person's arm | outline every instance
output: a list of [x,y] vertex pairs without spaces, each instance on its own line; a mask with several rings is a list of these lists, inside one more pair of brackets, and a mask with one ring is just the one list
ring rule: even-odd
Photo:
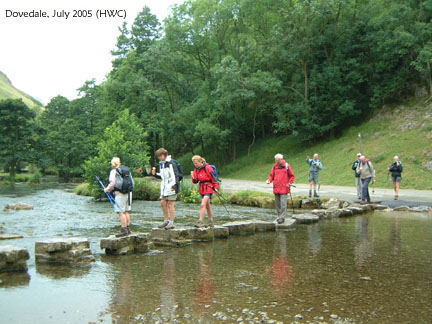
[[295,179],[295,175],[292,170],[291,165],[288,165],[288,178],[289,184],[290,184],[294,183]]
[[267,183],[268,184],[272,182],[273,182],[275,174],[275,168],[273,167],[271,172],[268,178]]
[[359,162],[355,161],[352,166],[352,170],[356,171],[358,164],[358,163]]
[[402,174],[403,170],[403,166],[401,162],[399,162],[399,172],[401,172]]
[[194,169],[193,173],[191,174],[192,176],[192,183],[197,183],[199,182],[197,178],[198,177],[198,173],[197,169]]
[[104,191],[106,192],[110,192],[114,190],[116,182],[116,169],[112,169],[110,173],[109,180],[109,184],[107,186]]
[[323,165],[321,161],[319,160],[318,162],[318,166],[319,170],[322,170],[323,169]]

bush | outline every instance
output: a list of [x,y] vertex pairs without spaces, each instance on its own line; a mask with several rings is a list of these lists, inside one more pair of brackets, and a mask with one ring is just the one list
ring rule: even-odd
[[87,196],[93,196],[88,183],[84,183],[80,184],[74,188],[74,193],[78,195]]
[[39,171],[35,171],[28,179],[28,183],[33,184],[40,184],[42,176],[40,172]]
[[158,184],[146,178],[134,178],[135,186],[133,194],[133,199],[142,200],[155,201],[159,199],[160,195],[160,188]]
[[198,184],[194,184],[189,181],[185,181],[184,179],[181,183],[181,187],[179,197],[179,199],[185,203],[200,203],[201,201],[201,196],[199,192]]
[[238,205],[258,207],[267,208],[274,208],[274,195],[255,191],[244,190],[246,191],[240,191],[232,194],[231,198],[231,202]]

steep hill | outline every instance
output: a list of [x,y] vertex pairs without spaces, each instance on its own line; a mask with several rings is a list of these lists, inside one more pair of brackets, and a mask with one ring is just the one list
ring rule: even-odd
[[[425,104],[425,98],[408,101],[401,105],[390,107],[386,106],[378,112],[369,120],[357,126],[352,126],[343,131],[340,136],[328,139],[314,145],[305,144],[291,136],[267,138],[258,142],[253,148],[251,154],[247,157],[246,146],[235,163],[219,166],[220,177],[256,180],[266,180],[274,162],[273,156],[277,153],[283,153],[292,166],[296,176],[296,183],[307,183],[308,177],[308,166],[305,161],[307,155],[311,156],[316,152],[320,153],[320,158],[324,165],[320,178],[321,184],[354,186],[354,175],[351,167],[360,149],[358,133],[362,133],[363,148],[364,154],[371,159],[377,169],[377,187],[392,187],[391,179],[387,178],[387,169],[391,163],[394,155],[399,155],[404,165],[402,188],[427,189],[432,189],[432,102]],[[189,168],[191,163],[189,155],[182,158],[181,162]],[[208,161],[212,162],[212,156],[206,156]]]
[[4,73],[0,71],[0,99],[16,99],[21,98],[28,107],[34,109],[37,113],[41,111],[42,107],[41,103],[29,95],[18,89],[14,87],[8,77]]

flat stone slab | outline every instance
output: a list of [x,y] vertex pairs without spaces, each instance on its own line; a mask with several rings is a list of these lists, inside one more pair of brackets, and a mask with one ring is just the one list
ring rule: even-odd
[[213,227],[210,227],[206,228],[195,228],[189,229],[189,232],[193,241],[202,242],[206,242],[213,241],[215,237],[214,233],[214,229]]
[[327,213],[326,210],[320,209],[315,209],[310,212],[314,215],[315,215],[321,218],[325,218]]
[[23,236],[18,234],[0,234],[0,240],[5,240],[18,239],[23,238]]
[[41,241],[35,243],[35,251],[36,263],[46,263],[63,264],[75,266],[86,266],[92,264],[95,260],[95,259],[90,249],[90,244],[88,239],[84,238],[75,237],[73,238],[58,238]]
[[251,235],[255,233],[255,225],[253,222],[249,221],[234,221],[236,222],[231,222],[223,224],[222,226],[227,227],[229,230],[229,234],[232,235]]
[[294,218],[286,218],[284,223],[280,224],[276,224],[276,230],[284,230],[289,229],[296,223],[296,219]]
[[30,257],[29,253],[27,249],[15,247],[10,245],[0,246],[0,272],[8,272],[19,271],[23,272],[27,271],[27,264],[26,262]]
[[105,249],[105,254],[116,255],[123,255],[135,253],[145,253],[151,250],[153,246],[151,241],[151,237],[149,233],[134,233],[127,236],[119,237],[112,235],[107,238],[101,239],[100,244],[101,249]]
[[33,205],[20,202],[19,202],[15,204],[9,204],[4,207],[4,211],[15,210],[31,210],[35,207]]
[[339,209],[339,217],[349,217],[354,215],[353,211],[351,209],[347,208],[342,208],[344,209]]
[[398,206],[393,209],[395,211],[409,211],[410,209],[410,207],[408,206]]
[[167,229],[153,228],[152,231],[151,236],[153,243],[157,246],[180,247],[191,244],[192,242],[193,235],[195,228],[183,228]]
[[334,208],[338,208],[342,207],[343,203],[341,200],[335,198],[331,198],[327,201],[322,203],[321,206],[322,208],[327,209]]
[[253,222],[255,225],[255,231],[258,232],[264,232],[275,231],[276,229],[276,224],[278,224],[274,221],[267,221],[257,220],[253,220]]
[[318,222],[320,218],[318,216],[310,214],[297,214],[299,215],[294,215],[293,217],[296,221],[297,224],[309,224]]
[[419,206],[415,207],[411,207],[410,206],[409,211],[414,212],[425,213],[432,212],[432,211],[431,207],[425,206]]
[[229,236],[229,230],[227,227],[221,226],[215,226],[213,227],[214,237],[216,239],[221,239],[228,238]]
[[355,206],[349,206],[351,207],[347,207],[347,209],[351,210],[353,214],[353,215],[357,215],[362,214],[366,211],[365,210],[359,207]]

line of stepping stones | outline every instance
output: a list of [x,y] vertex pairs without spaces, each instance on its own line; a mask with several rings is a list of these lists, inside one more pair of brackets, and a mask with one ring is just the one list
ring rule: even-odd
[[[369,205],[355,205],[341,208],[337,205],[327,209],[317,209],[305,214],[294,214],[292,218],[286,219],[284,224],[277,224],[276,222],[256,220],[250,221],[237,221],[210,228],[177,228],[169,230],[154,228],[151,233],[136,233],[123,237],[111,236],[100,240],[100,247],[109,255],[124,255],[134,253],[147,253],[155,247],[181,247],[189,245],[193,242],[210,242],[216,239],[225,239],[232,235],[252,235],[257,232],[267,232],[288,229],[295,224],[308,224],[315,223],[324,218],[339,217],[347,217],[388,208],[384,205]],[[74,238],[57,238],[41,241],[35,243],[35,258],[37,264],[61,264],[73,266],[89,266],[96,261],[90,247],[90,241],[86,238],[72,237]],[[0,272],[21,271],[28,271],[26,262],[30,257],[28,249],[9,246],[0,246]]]

